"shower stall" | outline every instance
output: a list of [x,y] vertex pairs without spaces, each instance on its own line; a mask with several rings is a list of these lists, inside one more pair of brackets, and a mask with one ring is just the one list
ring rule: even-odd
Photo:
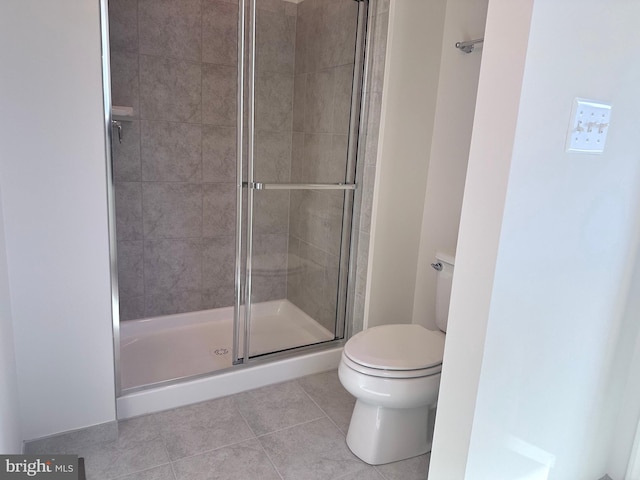
[[335,347],[349,332],[350,265],[353,255],[352,226],[356,187],[368,1],[346,0],[103,0],[103,16],[108,17],[108,76],[111,88],[105,88],[105,101],[110,107],[111,139],[112,251],[114,259],[114,324],[120,395],[262,363],[289,355]]

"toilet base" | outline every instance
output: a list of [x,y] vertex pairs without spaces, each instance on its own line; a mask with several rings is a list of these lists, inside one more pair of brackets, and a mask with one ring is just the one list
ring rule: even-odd
[[367,464],[378,465],[402,460],[426,453],[431,450],[435,412],[435,406],[423,406],[411,408],[388,408],[372,405],[357,399],[346,438],[347,444],[352,452]]

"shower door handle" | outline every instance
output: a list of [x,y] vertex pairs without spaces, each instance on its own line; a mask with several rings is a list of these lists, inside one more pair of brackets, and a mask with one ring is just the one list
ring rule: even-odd
[[273,183],[253,182],[249,183],[245,182],[243,185],[255,190],[354,190],[358,187],[355,183],[351,184],[339,183]]

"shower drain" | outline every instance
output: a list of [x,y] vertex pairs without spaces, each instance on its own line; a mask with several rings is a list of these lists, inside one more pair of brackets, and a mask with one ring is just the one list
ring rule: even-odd
[[218,356],[222,356],[228,354],[229,352],[230,351],[226,348],[216,348],[211,350],[211,353]]

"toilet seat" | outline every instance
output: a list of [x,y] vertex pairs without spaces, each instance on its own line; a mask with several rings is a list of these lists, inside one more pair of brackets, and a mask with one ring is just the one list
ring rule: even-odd
[[398,325],[386,325],[370,328],[357,334],[350,339],[345,346],[343,354],[343,361],[350,368],[366,375],[391,378],[414,378],[440,374],[444,350],[444,333],[431,331],[419,325],[409,324]]
[[392,370],[376,369],[363,366],[353,361],[343,353],[342,361],[346,366],[355,371],[362,374],[374,377],[388,378],[393,379],[404,379],[424,377],[440,374],[441,372],[441,364],[440,364],[428,369],[402,370]]

